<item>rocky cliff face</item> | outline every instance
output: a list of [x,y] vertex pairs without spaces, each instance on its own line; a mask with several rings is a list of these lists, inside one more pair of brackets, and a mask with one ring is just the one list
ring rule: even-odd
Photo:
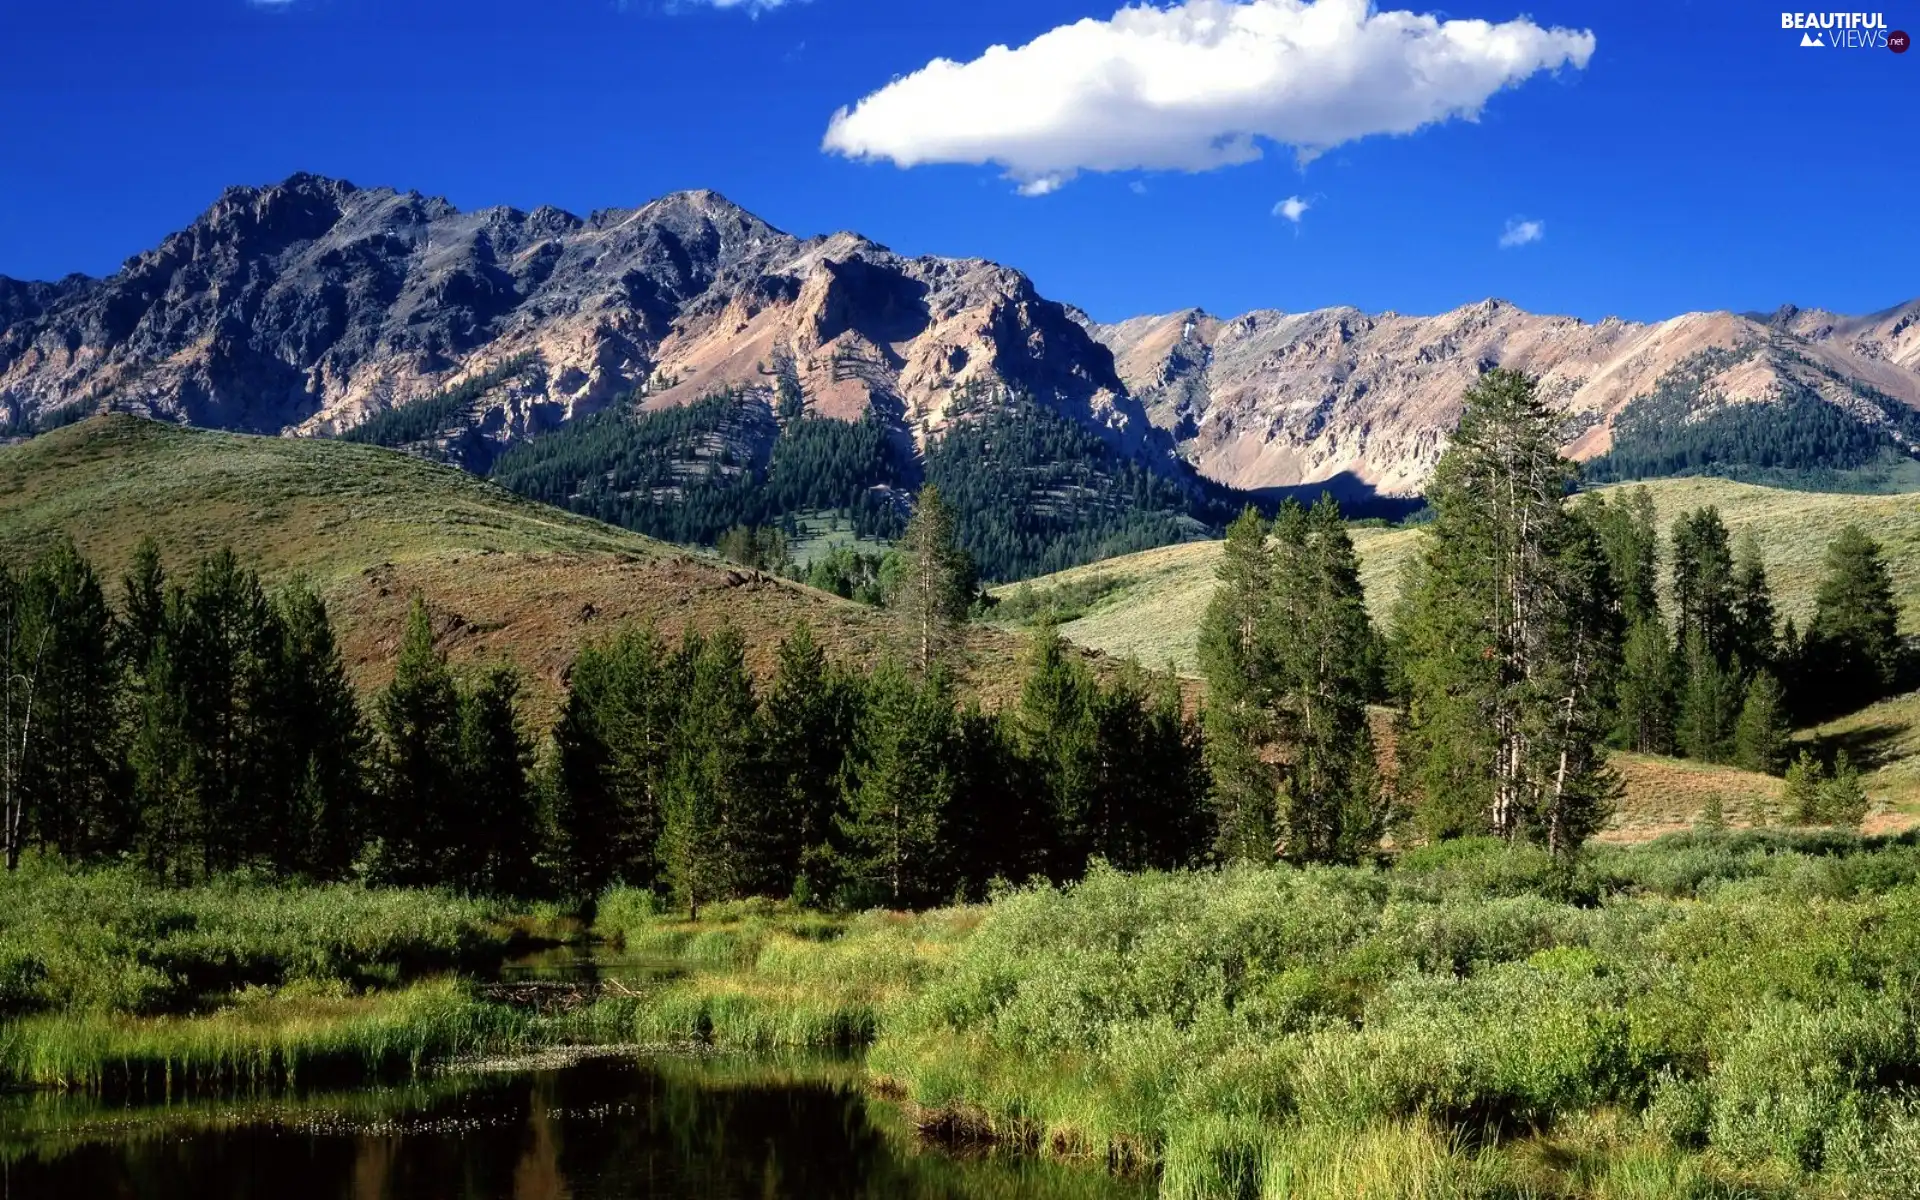
[[343,432],[386,410],[481,380],[480,396],[456,406],[458,457],[479,468],[500,448],[632,395],[647,409],[682,404],[722,389],[804,397],[812,413],[851,419],[873,410],[890,422],[903,451],[1016,388],[1095,430],[1115,449],[1178,470],[1174,448],[1207,476],[1244,489],[1320,483],[1395,496],[1416,493],[1446,444],[1464,387],[1489,366],[1530,370],[1567,417],[1567,447],[1578,458],[1607,453],[1620,415],[1637,398],[1684,393],[1686,421],[1790,396],[1819,399],[1910,447],[1920,402],[1920,301],[1861,318],[1789,307],[1772,314],[1694,313],[1651,325],[1535,315],[1492,300],[1428,318],[1333,309],[1291,314],[1263,310],[1224,320],[1196,310],[1103,325],[1037,294],[1024,274],[980,259],[906,258],[852,234],[797,240],[710,192],[679,192],[638,208],[577,216],[554,209],[458,211],[442,200],[299,175],[275,187],[230,189],[198,220],[108,278],[26,283],[0,278],[0,426],[44,425],[106,407],[228,429],[314,435]]
[[[43,422],[66,411],[114,408],[226,429],[306,434],[339,433],[380,412],[489,374],[502,376],[466,415],[494,443],[531,436],[638,390],[649,408],[680,403],[723,388],[772,390],[796,382],[817,413],[852,418],[874,407],[898,422],[903,436],[923,438],[946,423],[954,397],[1017,387],[1092,425],[1126,451],[1170,458],[1171,446],[1120,384],[1108,352],[1018,272],[978,260],[907,259],[852,234],[799,241],[710,192],[677,193],[639,208],[576,216],[554,209],[459,212],[445,201],[302,175],[275,186],[230,189],[199,219],[108,279],[39,284],[0,279],[0,418]],[[503,373],[490,369],[521,360],[530,369]]]
[[1698,312],[1651,325],[1535,315],[1491,299],[1437,316],[1369,315],[1347,307],[1294,314],[1258,310],[1226,321],[1197,310],[1088,328],[1115,353],[1119,373],[1157,425],[1175,434],[1185,455],[1206,474],[1236,487],[1257,488],[1333,481],[1393,496],[1416,493],[1444,449],[1464,388],[1489,366],[1513,367],[1538,375],[1545,395],[1567,413],[1567,448],[1575,458],[1589,459],[1610,449],[1614,423],[1628,404],[1685,374],[1694,418],[1734,405],[1769,403],[1789,394],[1815,395],[1902,439],[1899,417],[1865,397],[1874,393],[1908,408],[1920,408],[1920,301],[1872,317],[1850,318],[1786,308],[1770,317]]

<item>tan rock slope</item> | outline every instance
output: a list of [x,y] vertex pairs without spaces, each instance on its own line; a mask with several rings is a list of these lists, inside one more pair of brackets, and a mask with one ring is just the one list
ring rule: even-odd
[[1626,406],[1680,373],[1688,373],[1694,418],[1723,407],[1812,394],[1904,439],[1876,393],[1908,409],[1920,409],[1920,301],[1859,319],[1787,308],[1769,318],[1726,313],[1692,313],[1647,326],[1611,318],[1597,323],[1529,313],[1501,300],[1489,300],[1436,316],[1369,315],[1347,307],[1293,314],[1258,310],[1227,321],[1196,310],[1088,327],[1114,353],[1119,374],[1156,424],[1175,434],[1184,455],[1215,480],[1246,489],[1330,482],[1389,495],[1416,494],[1444,448],[1465,387],[1489,366],[1507,366],[1536,374],[1549,400],[1568,413],[1567,447],[1576,458],[1588,459],[1609,450],[1614,422]]

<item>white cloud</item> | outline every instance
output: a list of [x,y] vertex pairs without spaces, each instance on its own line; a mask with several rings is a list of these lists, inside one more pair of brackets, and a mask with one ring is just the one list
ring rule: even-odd
[[1136,180],[1129,183],[1129,190],[1138,195],[1143,195],[1147,193],[1148,189],[1145,183]]
[[1272,216],[1283,218],[1297,226],[1301,221],[1304,215],[1312,206],[1312,202],[1297,196],[1291,196],[1275,204],[1272,210]]
[[1515,248],[1542,240],[1545,235],[1545,222],[1541,220],[1532,220],[1515,217],[1508,219],[1498,243],[1501,248]]
[[1059,186],[1080,171],[1151,169],[1201,171],[1261,158],[1263,141],[1290,146],[1305,160],[1345,142],[1376,134],[1405,134],[1448,119],[1476,119],[1491,96],[1542,71],[1587,64],[1596,45],[1592,32],[1543,28],[1523,18],[1497,24],[1398,11],[1376,12],[1368,0],[1188,0],[1165,9],[1141,6],[1059,27],[1018,48],[995,46],[968,63],[937,59],[833,115],[822,148],[851,158],[890,161],[903,168],[930,163],[996,163],[1025,188]]

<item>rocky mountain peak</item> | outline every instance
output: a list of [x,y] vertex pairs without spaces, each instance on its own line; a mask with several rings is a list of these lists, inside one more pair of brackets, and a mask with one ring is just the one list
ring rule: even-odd
[[798,387],[811,414],[846,419],[879,413],[904,446],[921,444],[1015,391],[1027,393],[1123,450],[1159,462],[1179,452],[1217,481],[1248,488],[1323,484],[1400,495],[1417,492],[1446,444],[1464,388],[1495,364],[1531,371],[1567,415],[1571,453],[1606,454],[1618,416],[1637,399],[1692,388],[1704,407],[1814,396],[1868,423],[1889,404],[1920,406],[1920,301],[1857,317],[1788,305],[1767,316],[1699,312],[1652,324],[1532,314],[1496,297],[1427,317],[1344,308],[1218,316],[1196,307],[1104,325],[1041,294],[1020,270],[978,258],[906,257],[850,231],[798,240],[711,190],[688,190],[582,218],[552,206],[461,211],[445,200],[301,173],[269,186],[230,188],[193,222],[105,279],[31,283],[0,279],[0,426],[107,407],[259,433],[331,434],[461,384],[485,382],[440,431],[479,457],[634,395],[648,408],[685,404],[720,391],[767,397]]

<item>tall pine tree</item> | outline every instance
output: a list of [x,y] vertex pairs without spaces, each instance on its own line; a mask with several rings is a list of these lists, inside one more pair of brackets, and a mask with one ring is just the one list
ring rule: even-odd
[[[392,680],[381,696],[377,708],[384,745],[380,794],[372,826],[382,839],[380,872],[392,882],[419,885],[438,881],[449,868],[444,856],[458,835],[449,823],[459,807],[458,791],[462,783],[461,708],[459,692],[443,654],[435,647],[429,614],[423,598],[416,596],[411,606]],[[463,863],[457,869],[470,870],[472,865]]]
[[854,769],[848,775],[844,810],[838,822],[857,898],[902,908],[948,899],[955,879],[947,834],[956,784],[951,753],[956,718],[950,682],[941,668],[917,679],[889,658],[872,676],[858,729]]
[[661,793],[662,825],[659,843],[660,868],[675,897],[696,920],[702,904],[731,897],[756,873],[749,836],[757,811],[756,788],[762,777],[757,763],[756,700],[744,660],[744,643],[738,631],[729,626],[705,637],[688,630],[678,655],[685,689],[665,761]]
[[1834,539],[1827,551],[1813,619],[1807,627],[1803,657],[1807,667],[1803,677],[1812,692],[1813,715],[1826,716],[1870,703],[1888,694],[1899,673],[1901,646],[1898,633],[1898,608],[1880,544],[1858,527],[1849,525]]
[[1731,652],[1748,675],[1771,667],[1777,661],[1778,649],[1775,608],[1760,542],[1750,530],[1738,538],[1732,584]]
[[1557,454],[1557,420],[1535,396],[1533,380],[1516,372],[1495,369],[1467,391],[1461,423],[1428,492],[1436,515],[1408,605],[1404,779],[1431,814],[1424,823],[1434,833],[1481,827],[1504,837],[1535,836],[1556,852],[1572,852],[1604,818],[1618,787],[1601,750],[1618,647],[1618,607],[1596,535],[1563,501],[1573,468]]
[[1734,651],[1734,565],[1728,532],[1716,507],[1708,506],[1679,517],[1672,530],[1672,557],[1676,618],[1676,644],[1685,649],[1697,633],[1701,647],[1714,662],[1724,666]]
[[608,643],[584,647],[572,667],[568,697],[555,729],[556,823],[569,893],[588,901],[616,881],[639,887],[653,886],[658,874],[656,847],[662,822],[661,790],[685,682],[662,640],[652,628],[624,628]]
[[890,590],[890,604],[900,617],[916,664],[923,675],[951,656],[960,641],[960,623],[966,619],[976,585],[975,567],[957,541],[957,515],[936,486],[928,485],[919,493],[913,515],[897,547],[900,570]]
[[1265,752],[1275,739],[1272,716],[1277,668],[1272,642],[1270,613],[1274,566],[1268,544],[1268,525],[1250,506],[1228,528],[1217,573],[1217,585],[1202,620],[1197,646],[1200,669],[1209,686],[1204,713],[1206,764],[1210,774],[1217,856],[1228,861],[1272,861],[1278,831],[1279,771]]
[[1351,861],[1377,844],[1385,814],[1366,702],[1374,663],[1374,636],[1359,579],[1358,558],[1334,500],[1324,495],[1310,513],[1289,502],[1276,521],[1271,603],[1266,614],[1276,670],[1273,717],[1285,760],[1282,817],[1286,856],[1303,861]]

